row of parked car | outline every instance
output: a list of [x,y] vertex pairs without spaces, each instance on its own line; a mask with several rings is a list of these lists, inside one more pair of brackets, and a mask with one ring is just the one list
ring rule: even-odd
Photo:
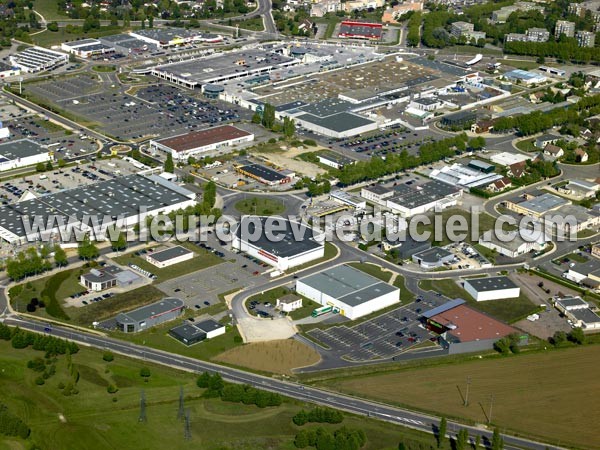
[[[91,302],[98,302],[109,298],[113,296],[115,294],[111,293],[107,293],[89,300]],[[87,305],[88,303],[88,301],[85,300],[81,302],[84,303],[82,304]]]

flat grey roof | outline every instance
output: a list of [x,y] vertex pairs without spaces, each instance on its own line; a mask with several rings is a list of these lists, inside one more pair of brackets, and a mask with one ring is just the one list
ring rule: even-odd
[[178,339],[183,341],[187,343],[196,340],[202,340],[206,338],[206,332],[197,328],[197,327],[190,323],[184,323],[169,330],[169,334],[170,334]]
[[328,151],[325,151],[318,154],[319,157],[323,158],[336,163],[342,165],[350,164],[355,162],[355,160],[349,157],[332,152]]
[[203,331],[207,333],[224,327],[225,326],[212,319],[208,319],[201,322],[195,323],[194,326],[200,330]]
[[0,157],[3,157],[9,160],[13,160],[48,153],[48,150],[37,143],[29,139],[19,139],[21,140],[10,141],[0,144]]
[[[323,245],[317,241],[313,235],[313,230],[305,225],[295,223],[293,229],[290,221],[281,217],[271,217],[243,216],[241,222],[236,231],[236,236],[241,239],[242,229],[248,230],[250,236],[245,236],[243,240],[273,255],[280,257],[288,257],[304,253],[318,248]],[[284,238],[278,241],[270,240],[265,232],[268,219],[275,221],[280,226],[272,232],[277,238],[282,237]],[[258,225],[263,230],[258,237],[252,236]],[[296,237],[294,231],[297,227]]]
[[427,263],[433,263],[437,262],[443,258],[447,257],[452,255],[452,253],[445,249],[438,247],[432,247],[432,248],[425,250],[414,255],[413,256]]
[[335,114],[325,117],[320,117],[310,114],[303,114],[297,117],[298,119],[338,132],[343,132],[374,123],[374,121],[350,112],[340,112],[342,113]]
[[467,302],[463,299],[457,298],[458,299],[451,300],[443,304],[425,312],[421,315],[426,318],[430,318],[447,311]]
[[392,191],[392,189],[379,184],[374,184],[376,185],[366,186],[362,188],[366,190],[373,193],[377,195],[382,195]]
[[153,259],[159,262],[164,262],[177,257],[188,254],[193,253],[192,251],[185,248],[181,246],[176,246],[161,251],[155,252],[150,253],[149,256]]
[[396,186],[395,189],[398,193],[390,199],[390,201],[408,208],[414,208],[428,204],[442,199],[450,195],[455,194],[461,190],[457,187],[435,180],[415,187],[409,187],[405,184]]
[[117,321],[123,323],[138,323],[174,310],[183,308],[185,304],[183,300],[173,297],[168,297],[159,301],[133,310],[128,312],[118,314]]
[[350,306],[356,306],[374,299],[391,292],[398,291],[399,289],[379,279],[348,265],[341,265],[301,279],[303,283],[338,300]]
[[561,206],[566,205],[570,203],[569,201],[563,198],[550,193],[546,193],[538,197],[520,203],[519,206],[539,214],[553,210]]
[[503,276],[499,276],[495,277],[491,277],[468,279],[465,280],[465,284],[469,284],[475,291],[480,292],[486,292],[498,290],[509,289],[517,288],[518,286],[511,280],[507,277]]
[[589,304],[579,297],[566,297],[560,299],[556,301],[556,303],[561,305],[566,308],[567,307],[579,306],[583,306],[587,307],[588,305]]
[[600,322],[600,317],[598,315],[588,308],[584,309],[580,309],[570,310],[569,313],[577,319],[581,321],[585,324],[592,324]]

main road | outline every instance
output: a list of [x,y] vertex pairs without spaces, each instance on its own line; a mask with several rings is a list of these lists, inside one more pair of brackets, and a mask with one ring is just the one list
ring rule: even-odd
[[[434,433],[439,423],[439,418],[425,414],[308,386],[286,381],[270,378],[252,373],[178,355],[103,336],[94,335],[77,330],[46,324],[28,319],[9,316],[3,320],[6,324],[39,333],[43,333],[71,340],[82,345],[111,351],[130,357],[195,373],[206,372],[218,372],[228,381],[247,384],[265,390],[278,393],[299,400],[318,404],[338,409],[430,433]],[[505,448],[514,449],[524,448],[538,450],[562,448],[520,437],[504,434]],[[476,427],[448,421],[448,436],[455,436],[460,429],[467,429],[471,437],[481,436],[484,444],[491,442],[492,433],[484,427]]]

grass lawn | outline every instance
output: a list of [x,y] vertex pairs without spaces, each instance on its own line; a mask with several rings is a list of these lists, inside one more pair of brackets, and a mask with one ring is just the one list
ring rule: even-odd
[[[600,391],[600,379],[597,375],[597,362],[600,357],[600,345],[591,345],[580,347],[508,357],[498,356],[481,360],[473,358],[461,363],[451,363],[422,368],[397,368],[385,374],[334,379],[325,382],[329,388],[450,416],[464,418],[477,423],[486,423],[490,402],[490,396],[494,394],[493,423],[499,427],[547,439],[566,447],[573,446],[581,448],[600,448],[596,426],[597,419],[600,415],[600,404],[590,401],[590,393]],[[471,378],[469,406],[464,408],[460,390],[464,391],[467,377]]]
[[[108,35],[116,34],[122,31],[122,27],[103,27],[99,30],[91,31],[87,33],[80,33],[76,34],[66,33],[65,28],[61,26],[57,32],[52,32],[47,30],[31,36],[32,41],[37,45],[46,47],[50,47],[54,45],[58,45],[63,42],[70,41],[80,38],[82,39],[87,38],[96,38]],[[49,3],[53,0],[43,0]]]
[[492,263],[495,264],[497,254],[499,253],[480,244],[474,244],[473,247],[485,258]]
[[414,300],[414,295],[406,288],[405,284],[405,280],[403,276],[398,274],[395,279],[393,285],[400,289],[400,299],[403,305],[409,303]]
[[577,253],[572,253],[567,255],[563,258],[568,258],[569,260],[574,261],[580,263],[586,263],[588,260],[589,259]]
[[423,280],[419,283],[421,288],[427,290],[432,290],[443,294],[450,298],[460,298],[465,299],[470,306],[476,309],[508,323],[515,322],[536,311],[537,307],[522,292],[520,296],[516,298],[477,302],[461,287],[452,279],[442,279],[438,280]]
[[158,277],[156,281],[161,282],[184,275],[222,263],[224,261],[212,253],[196,246],[190,243],[182,243],[183,246],[195,252],[195,256],[190,260],[186,261],[163,268],[159,268],[146,261],[143,256],[137,256],[133,252],[113,259],[118,263],[127,267],[130,264],[134,264],[154,274]]
[[324,247],[324,255],[323,257],[313,261],[297,266],[292,269],[293,272],[297,272],[303,270],[307,268],[324,262],[330,260],[336,256],[338,251],[336,246],[330,242],[325,242]]
[[514,67],[518,69],[527,70],[536,69],[541,65],[535,61],[531,61],[527,60],[528,61],[515,60],[507,59],[503,59],[502,62],[503,65],[508,65]]
[[263,23],[262,16],[258,16],[260,17],[256,17],[240,21],[236,21],[231,24],[234,26],[239,26],[239,28],[254,31],[263,31],[264,27]]
[[522,151],[531,152],[538,150],[540,150],[534,145],[535,139],[532,139],[534,138],[530,139],[521,140],[516,143],[516,147]]
[[34,0],[33,5],[33,9],[44,17],[48,21],[60,20],[63,19],[68,18],[68,15],[58,9],[58,2],[55,0]]
[[166,296],[163,292],[151,285],[148,285],[119,294],[99,302],[91,303],[83,307],[71,307],[64,309],[71,318],[71,322],[83,326],[89,326],[95,321],[105,320],[116,315],[119,312],[131,310],[136,308],[159,300]]
[[264,372],[292,375],[292,369],[313,365],[320,360],[319,354],[312,348],[294,339],[289,339],[285,340],[279,340],[246,344],[229,350],[217,356],[214,360],[237,366],[244,367]]
[[592,229],[585,229],[577,233],[577,238],[580,239],[584,239],[595,235],[596,233],[597,235],[597,231]]
[[[434,233],[435,225],[434,218],[431,218],[431,225],[420,224],[416,227],[419,233],[429,232],[431,235],[430,241],[432,241],[433,245],[442,246],[448,245],[452,242],[448,237],[445,228],[451,216],[462,216],[468,223],[467,235],[463,242],[472,243],[477,243],[480,235],[489,230],[493,229],[495,220],[492,216],[482,211],[478,216],[478,219],[473,219],[471,212],[456,208],[445,209],[440,215],[442,220],[437,219],[443,226],[441,240],[437,240]],[[479,220],[474,224],[478,224],[478,232],[476,237],[471,235],[474,229],[472,220]],[[507,232],[511,227],[505,224],[504,228]],[[457,230],[457,234],[460,234]]]
[[[64,396],[57,386],[61,382],[67,383],[70,379],[65,356],[59,357],[56,363],[56,374],[47,380],[44,386],[37,386],[34,381],[38,374],[26,367],[27,361],[45,354],[30,349],[15,350],[6,341],[0,341],[0,360],[3,370],[0,380],[0,396],[11,412],[26,422],[32,430],[30,439],[1,438],[0,449],[20,450],[37,446],[44,449],[84,449],[105,450],[132,447],[149,450],[200,448],[204,450],[252,450],[260,448],[292,450],[294,436],[301,428],[294,425],[291,419],[301,408],[309,409],[311,405],[286,399],[281,406],[261,409],[255,406],[201,398],[202,390],[195,385],[196,375],[115,355],[114,362],[103,362],[101,351],[84,348],[71,357],[80,374],[76,395]],[[363,417],[345,415],[343,424],[323,426],[334,431],[343,425],[364,430],[367,436],[367,444],[363,450],[396,450],[400,439],[412,448],[428,448],[434,444],[434,436]],[[184,423],[177,419],[180,386],[184,388],[185,406],[190,412],[191,440],[184,440]],[[139,423],[140,392],[143,388],[146,401],[147,423]],[[147,383],[139,375],[141,367],[148,367],[152,373]],[[107,394],[107,384],[115,384],[120,390],[114,394]],[[306,424],[303,428],[318,426]]]
[[109,72],[114,72],[116,69],[117,68],[113,65],[96,65],[91,68],[96,72],[104,73]]
[[370,263],[349,263],[348,265],[364,272],[385,282],[389,282],[393,274],[389,271],[385,271],[380,267]]
[[34,123],[42,127],[51,133],[60,132],[66,132],[67,130],[61,126],[49,120],[34,119]]
[[285,210],[285,205],[281,202],[275,199],[264,196],[252,196],[236,202],[234,206],[236,210],[242,214],[251,215],[249,214],[255,215],[268,216],[282,214]]

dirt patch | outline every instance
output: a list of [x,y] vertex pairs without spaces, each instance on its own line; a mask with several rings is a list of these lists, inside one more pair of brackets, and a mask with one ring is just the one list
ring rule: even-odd
[[[560,294],[564,296],[578,296],[580,293],[554,282],[533,274],[516,272],[510,275],[510,278],[518,284],[527,296],[533,303],[538,305],[543,304],[549,305],[549,298],[555,295]],[[539,282],[543,282],[543,288],[538,286]],[[546,293],[546,289],[550,289],[550,293]]]
[[221,354],[214,360],[245,367],[256,370],[264,371],[282,374],[292,374],[292,369],[312,365],[316,363],[320,360],[319,354],[311,348],[300,342],[292,339],[263,342],[251,343],[240,347],[236,347]]
[[257,154],[265,158],[278,166],[288,168],[292,166],[297,173],[313,178],[320,174],[324,174],[325,170],[314,164],[294,158],[303,153],[312,152],[325,149],[321,147],[304,147],[300,148],[292,147],[283,152],[279,153]]

